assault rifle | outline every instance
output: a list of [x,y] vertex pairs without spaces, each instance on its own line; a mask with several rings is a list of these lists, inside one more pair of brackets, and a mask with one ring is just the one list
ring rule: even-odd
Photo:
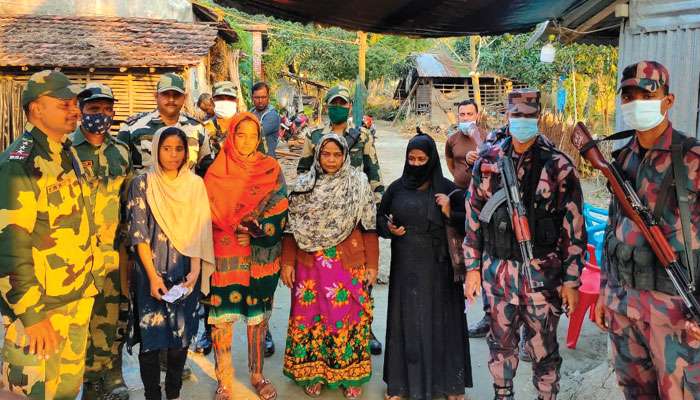
[[588,130],[582,122],[578,122],[574,127],[571,137],[572,144],[591,165],[602,172],[609,182],[610,189],[628,218],[635,223],[667,273],[672,283],[687,309],[687,317],[700,325],[700,304],[694,296],[690,282],[677,258],[675,253],[659,227],[657,219],[649,208],[639,198],[629,181],[625,180],[615,163],[609,163],[603,156]]
[[500,171],[502,186],[505,193],[505,199],[511,218],[512,227],[521,252],[522,260],[520,267],[521,276],[524,276],[526,280],[526,290],[529,292],[544,290],[544,283],[533,280],[531,270],[534,257],[530,230],[528,222],[526,209],[521,199],[517,181],[517,177],[513,163],[512,158],[504,155],[498,162],[498,167]]

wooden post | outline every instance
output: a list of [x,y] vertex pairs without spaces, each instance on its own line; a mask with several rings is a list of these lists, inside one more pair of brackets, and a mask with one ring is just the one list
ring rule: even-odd
[[480,110],[481,108],[481,96],[479,80],[477,51],[477,47],[480,43],[480,36],[476,35],[470,37],[470,46],[471,68],[471,74],[470,72],[474,96],[474,100],[477,104]]
[[366,62],[367,40],[367,33],[362,31],[357,31],[359,45],[358,56],[359,76],[362,81],[366,84]]

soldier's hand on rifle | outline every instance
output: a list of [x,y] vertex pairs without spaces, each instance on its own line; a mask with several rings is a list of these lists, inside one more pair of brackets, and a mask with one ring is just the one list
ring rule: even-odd
[[436,204],[440,207],[443,214],[448,218],[450,217],[450,201],[448,196],[444,194],[440,193],[436,194],[435,193],[435,198]]
[[54,329],[49,319],[47,318],[40,322],[25,328],[25,333],[28,338],[29,353],[37,355],[39,358],[48,359],[50,355],[55,354],[58,348],[60,337]]
[[466,163],[471,166],[473,165],[478,158],[478,153],[475,151],[468,151],[466,155]]
[[480,294],[481,288],[481,275],[479,270],[472,270],[467,272],[464,287],[464,296],[471,302],[475,300]]
[[561,292],[562,301],[566,311],[567,315],[572,315],[578,305],[579,297],[578,289],[570,287],[563,286]]
[[689,337],[694,340],[700,340],[700,327],[697,323],[690,321],[686,321],[686,329]]
[[605,307],[603,296],[599,296],[595,306],[595,322],[598,327],[602,330],[606,332],[608,331],[608,327],[606,321],[606,305]]

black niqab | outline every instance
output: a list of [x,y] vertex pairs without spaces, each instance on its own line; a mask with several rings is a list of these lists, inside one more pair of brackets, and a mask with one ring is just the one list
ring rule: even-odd
[[[443,176],[439,156],[435,142],[429,135],[419,133],[410,140],[407,146],[405,162],[401,181],[404,186],[409,189],[416,189],[428,181],[434,184],[441,182]],[[421,150],[428,156],[428,160],[426,164],[418,166],[409,165],[408,156],[410,151],[415,149]]]

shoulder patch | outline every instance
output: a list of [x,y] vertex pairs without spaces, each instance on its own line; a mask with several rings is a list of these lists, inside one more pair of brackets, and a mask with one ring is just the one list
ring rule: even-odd
[[126,119],[125,124],[127,125],[131,125],[133,124],[141,118],[145,116],[151,112],[149,111],[145,111],[143,112],[137,113],[130,116]]
[[29,157],[34,144],[33,138],[28,134],[25,133],[22,137],[18,138],[8,149],[8,153],[7,154],[8,160],[27,160]]

